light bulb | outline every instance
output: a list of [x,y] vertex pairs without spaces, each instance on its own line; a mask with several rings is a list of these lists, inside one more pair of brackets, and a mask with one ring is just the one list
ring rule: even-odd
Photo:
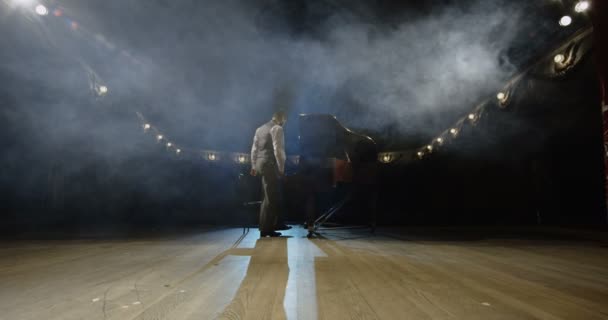
[[560,63],[564,62],[565,58],[566,57],[562,54],[557,54],[556,56],[555,54],[554,61],[556,63]]
[[44,5],[40,4],[35,7],[35,11],[38,15],[43,16],[44,16],[48,15],[49,11],[48,10]]
[[587,10],[589,10],[588,9],[590,5],[589,1],[579,1],[575,6],[575,11],[579,13],[581,13]]
[[560,26],[561,26],[565,27],[570,25],[572,22],[572,18],[569,16],[563,16],[559,21]]

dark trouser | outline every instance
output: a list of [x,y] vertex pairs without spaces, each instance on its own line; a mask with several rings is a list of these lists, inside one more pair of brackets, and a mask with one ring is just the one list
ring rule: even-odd
[[264,164],[261,169],[263,198],[260,210],[259,225],[259,229],[261,233],[266,233],[274,231],[280,207],[279,178],[276,166],[271,164]]

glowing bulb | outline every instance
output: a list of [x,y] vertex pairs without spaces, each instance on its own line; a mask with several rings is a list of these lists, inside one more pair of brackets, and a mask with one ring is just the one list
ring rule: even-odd
[[497,95],[497,99],[502,101],[505,100],[506,96],[507,95],[503,92],[499,92]]
[[245,163],[246,161],[246,157],[243,155],[239,155],[237,161],[240,163]]
[[158,135],[157,137],[157,141],[158,139],[159,141],[163,139],[164,138],[163,135]]
[[420,152],[417,152],[418,157],[421,158],[425,155],[424,154],[422,151],[418,151]]
[[38,15],[43,16],[44,16],[48,15],[49,11],[48,10],[44,5],[40,4],[35,7],[35,11]]
[[390,163],[392,160],[392,156],[389,154],[384,154],[382,157],[382,162],[386,163]]
[[556,56],[555,54],[554,61],[556,63],[561,63],[565,60],[565,56],[562,54],[557,54]]
[[149,130],[151,127],[151,125],[147,123],[143,125],[144,129],[145,130]]
[[108,88],[107,87],[102,85],[102,86],[99,87],[99,91],[100,95],[103,95],[107,93],[108,92]]
[[179,154],[181,153],[181,149],[176,149],[176,153]]
[[452,128],[451,130],[450,128],[450,133],[455,136],[456,135],[458,134],[458,130],[456,128]]
[[472,113],[468,115],[468,119],[473,121],[474,120],[476,119],[476,115]]
[[439,144],[443,144],[444,141],[443,138],[439,137],[441,138],[437,138],[436,140]]
[[432,145],[427,145],[426,148],[428,151],[432,151],[433,149]]
[[168,148],[172,147],[172,143],[170,142],[168,142],[167,145],[167,147],[170,147]]
[[589,1],[579,1],[575,6],[575,11],[579,13],[581,13],[587,10],[589,7],[590,6]]
[[214,153],[210,153],[209,155],[208,153],[208,159],[211,161],[215,161],[216,159],[216,155]]
[[561,26],[565,27],[570,25],[572,22],[572,18],[569,16],[563,16],[559,21],[560,26]]

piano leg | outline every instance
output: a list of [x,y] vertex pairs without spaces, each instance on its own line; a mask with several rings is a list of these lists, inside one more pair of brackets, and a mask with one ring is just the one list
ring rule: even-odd
[[311,237],[314,235],[315,231],[316,204],[314,192],[309,192],[306,197],[305,205],[306,215],[306,225],[308,230],[308,234],[307,237]]
[[314,229],[314,231],[316,231],[336,213],[348,202],[349,202],[353,194],[349,193],[342,199],[333,206],[322,215],[314,221],[313,225]]
[[[376,185],[360,185],[350,190],[349,189],[347,194],[324,213],[315,220],[315,199],[312,195],[307,202],[307,212],[308,216],[307,221],[307,225],[309,233],[308,237],[318,234],[321,228],[326,229],[339,229],[366,228],[370,228],[371,233],[375,234],[377,219],[377,204],[379,196]],[[364,213],[367,214],[368,224],[363,226],[323,227],[324,224],[342,209],[345,205],[351,201],[355,201],[357,208],[364,210]]]

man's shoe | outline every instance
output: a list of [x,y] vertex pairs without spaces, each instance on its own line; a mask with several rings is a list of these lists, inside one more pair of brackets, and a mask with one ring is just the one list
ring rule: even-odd
[[292,227],[288,225],[284,224],[280,225],[276,227],[275,226],[275,230],[288,230],[292,229]]
[[273,231],[274,232],[265,232],[260,234],[260,237],[277,237],[281,236],[281,233]]

